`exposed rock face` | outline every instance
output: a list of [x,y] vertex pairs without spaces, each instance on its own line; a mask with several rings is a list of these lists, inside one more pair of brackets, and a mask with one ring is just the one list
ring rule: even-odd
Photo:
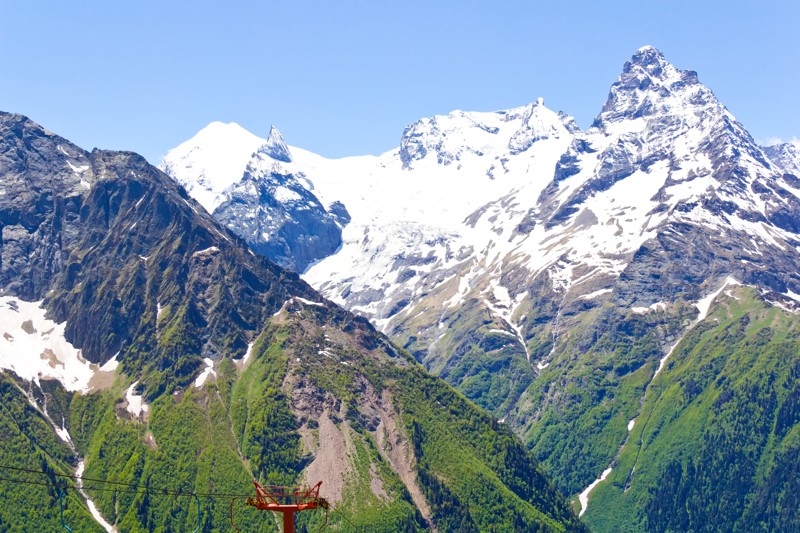
[[[290,150],[277,128],[271,128],[267,139],[260,139],[234,124],[212,123],[193,138],[172,150],[160,165],[163,170],[178,181],[218,220],[248,242],[251,248],[285,268],[302,273],[309,265],[330,255],[341,246],[341,230],[349,221],[348,209],[340,202],[334,202],[326,209],[315,195],[310,181],[293,161]],[[246,150],[251,146],[258,146],[252,150]]]
[[[214,220],[180,186],[133,153],[96,150],[88,153],[19,115],[0,114],[0,151],[4,154],[0,168],[4,194],[0,195],[0,226],[2,230],[0,278],[3,292],[27,300],[46,300],[46,306],[56,322],[67,321],[66,337],[91,361],[102,364],[119,351],[122,365],[132,371],[149,365],[162,373],[163,382],[150,384],[155,387],[171,387],[187,381],[200,363],[189,355],[218,358],[221,351],[244,354],[246,341],[288,296],[288,290],[307,296],[314,292],[299,279],[263,259],[243,253],[232,235],[221,231]],[[165,332],[175,323],[192,330],[192,335],[181,335],[181,347],[170,344],[158,331]],[[225,288],[213,282],[223,276],[232,280]]]
[[770,146],[762,147],[762,149],[776,167],[785,173],[794,175],[796,177],[800,176],[800,151],[795,143],[783,143]]
[[80,221],[82,199],[97,179],[89,155],[67,141],[48,132],[20,115],[1,113],[0,121],[0,173],[3,177],[0,187],[0,262],[0,284],[5,292],[27,300],[41,300],[50,288],[52,279],[62,271],[70,249],[81,238]]
[[258,151],[274,160],[285,163],[290,163],[292,160],[289,149],[285,142],[283,137],[279,130],[273,126],[271,127],[266,142]]
[[247,241],[254,250],[286,268],[296,272],[303,272],[309,264],[328,256],[337,250],[341,244],[341,228],[350,220],[346,208],[340,203],[333,205],[330,214],[303,181],[307,181],[302,174],[296,176],[283,167],[280,162],[290,162],[289,153],[279,134],[273,128],[268,142],[260,148],[248,164],[242,178],[225,191],[226,200],[215,208],[213,214],[215,218]]

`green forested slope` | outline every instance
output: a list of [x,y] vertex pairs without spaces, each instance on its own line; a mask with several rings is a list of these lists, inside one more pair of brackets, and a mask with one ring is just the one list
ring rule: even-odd
[[[39,411],[31,406],[22,391],[12,378],[0,373],[0,447],[0,465],[14,469],[0,468],[0,507],[0,531],[22,532],[39,531],[56,531],[62,528],[58,492],[63,489],[64,522],[75,531],[103,531],[90,516],[82,497],[78,495],[73,481],[58,474],[71,474],[77,461],[69,447],[57,437],[52,427]],[[45,472],[45,476],[17,470],[22,469]]]
[[[575,531],[583,529],[564,501],[516,437],[439,379],[433,378],[371,330],[364,321],[353,321],[341,311],[302,305],[280,314],[254,344],[252,359],[242,370],[228,359],[219,366],[216,378],[200,389],[192,387],[159,397],[150,406],[148,421],[133,419],[117,405],[125,387],[86,396],[74,395],[71,406],[70,430],[87,458],[87,477],[155,488],[151,491],[89,491],[104,516],[124,531],[183,530],[196,522],[196,503],[191,497],[162,494],[159,489],[196,493],[250,494],[252,476],[264,483],[295,484],[305,481],[303,471],[314,458],[302,442],[298,423],[315,430],[313,420],[304,420],[296,405],[320,393],[329,406],[336,406],[335,425],[353,442],[345,459],[346,486],[328,521],[345,531],[399,531],[426,530],[430,528],[387,458],[364,398],[388,394],[394,402],[389,419],[381,418],[377,425],[395,421],[407,437],[413,471],[438,531]],[[229,531],[229,498],[200,496],[202,531]],[[241,497],[234,501],[236,523],[244,531],[275,531],[277,523],[272,515],[244,507]],[[324,524],[323,512],[300,514],[299,525],[315,530]],[[319,335],[328,335],[328,347],[338,359],[319,357],[316,341]],[[376,495],[371,488],[378,480],[385,496]]]
[[708,318],[691,330],[674,351],[669,362],[649,388],[642,411],[607,481],[593,490],[586,519],[597,531],[794,531],[800,529],[800,476],[800,403],[800,342],[798,338],[800,323],[795,315],[764,304],[753,289],[741,288],[717,299],[718,305]]

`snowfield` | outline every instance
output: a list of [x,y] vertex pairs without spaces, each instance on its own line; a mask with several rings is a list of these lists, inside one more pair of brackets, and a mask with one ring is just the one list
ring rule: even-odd
[[59,381],[66,390],[87,393],[94,389],[93,379],[101,373],[113,374],[117,366],[116,355],[101,367],[84,359],[80,351],[64,338],[66,323],[57,324],[45,317],[45,311],[41,306],[41,302],[24,302],[14,297],[2,296],[0,300],[0,369],[14,372],[20,378],[39,384],[41,380],[53,379]]

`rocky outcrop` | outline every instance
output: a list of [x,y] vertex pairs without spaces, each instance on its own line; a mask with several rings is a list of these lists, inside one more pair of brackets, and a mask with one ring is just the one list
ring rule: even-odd
[[302,272],[312,263],[330,255],[341,246],[341,228],[349,221],[349,215],[344,205],[340,203],[331,206],[332,212],[328,212],[314,194],[301,181],[304,177],[287,172],[279,162],[288,157],[288,150],[283,143],[276,140],[279,135],[271,133],[271,140],[260,149],[248,163],[243,178],[225,191],[225,200],[212,212],[215,218],[247,241],[253,249],[283,267],[296,272]]
[[326,210],[313,191],[313,185],[293,161],[291,152],[279,130],[271,126],[267,139],[260,139],[235,124],[212,123],[194,137],[169,152],[159,167],[175,179],[219,221],[248,242],[252,249],[283,267],[296,272],[303,272],[309,265],[330,255],[341,246],[341,231],[351,218],[344,204],[334,201]]
[[790,174],[796,177],[800,176],[800,151],[795,143],[782,143],[761,148],[773,164],[781,171],[787,174]]

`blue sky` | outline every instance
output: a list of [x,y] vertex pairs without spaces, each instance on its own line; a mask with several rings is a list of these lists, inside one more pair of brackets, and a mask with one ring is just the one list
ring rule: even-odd
[[212,120],[233,121],[264,137],[273,123],[282,131],[288,143],[331,157],[383,152],[397,146],[404,126],[420,118],[457,109],[485,111],[520,106],[544,96],[546,106],[572,114],[583,128],[598,113],[624,62],[642,45],[653,44],[677,67],[695,71],[757,139],[800,137],[799,73],[800,43],[797,38],[800,2],[688,1],[402,1],[149,1],[126,2],[85,0],[78,2],[0,0],[0,73],[0,110],[22,113],[85,148],[125,149],[140,152],[153,162]]

